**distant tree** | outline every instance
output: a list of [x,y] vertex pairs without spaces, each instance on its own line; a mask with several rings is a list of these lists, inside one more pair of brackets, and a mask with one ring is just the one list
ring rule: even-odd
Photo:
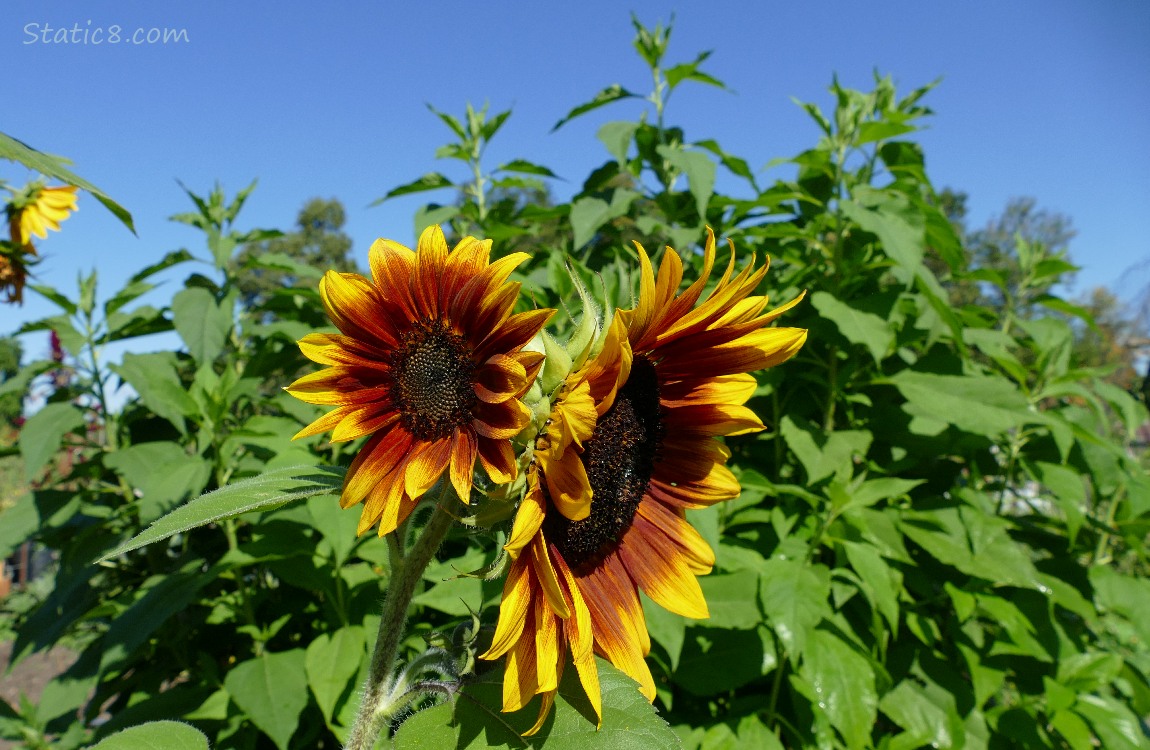
[[1098,286],[1079,304],[1091,314],[1095,324],[1094,329],[1083,325],[1076,326],[1073,356],[1076,365],[1114,368],[1107,380],[1131,392],[1135,391],[1138,383],[1138,374],[1135,369],[1138,349],[1147,345],[1147,341],[1144,322],[1136,315],[1115,295],[1104,287]]
[[352,239],[341,230],[347,220],[342,202],[336,199],[313,198],[307,202],[297,215],[296,230],[275,238],[247,245],[234,259],[243,303],[248,309],[260,308],[275,290],[314,282],[301,280],[289,271],[253,265],[253,259],[271,254],[284,255],[297,262],[323,270],[333,269],[343,272],[357,271],[356,265],[350,254]]
[[1055,284],[1068,282],[1073,276],[1066,272],[1043,276],[1044,283],[1034,283],[1033,268],[1027,267],[1027,258],[1020,255],[1019,242],[1034,250],[1030,257],[1070,262],[1069,245],[1076,234],[1070,217],[1059,212],[1039,209],[1033,197],[1011,198],[1001,214],[991,219],[984,229],[968,233],[965,237],[972,269],[990,272],[998,277],[995,283],[981,285],[982,303],[1000,312],[1009,310],[1013,314],[1028,318],[1033,300],[1048,292]]

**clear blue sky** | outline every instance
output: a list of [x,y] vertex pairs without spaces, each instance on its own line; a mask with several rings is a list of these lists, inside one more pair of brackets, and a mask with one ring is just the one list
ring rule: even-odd
[[[242,216],[241,227],[290,227],[300,206],[311,196],[336,197],[344,201],[359,262],[376,236],[412,241],[412,214],[427,195],[366,207],[389,189],[434,169],[456,169],[433,156],[449,134],[424,104],[459,113],[468,101],[515,112],[489,150],[490,165],[518,156],[547,165],[567,180],[552,187],[566,196],[607,155],[593,135],[602,122],[636,116],[639,101],[607,107],[552,134],[549,129],[569,109],[613,81],[643,93],[650,87],[645,68],[631,49],[630,9],[649,26],[676,13],[669,62],[686,61],[703,49],[715,50],[706,68],[735,92],[685,85],[676,92],[667,117],[685,128],[688,140],[713,138],[757,168],[814,144],[818,134],[790,97],[830,105],[826,89],[834,73],[850,87],[869,87],[873,71],[892,74],[902,93],[940,77],[943,83],[926,100],[936,114],[921,135],[933,182],[970,193],[971,225],[980,226],[1013,196],[1034,195],[1042,207],[1070,214],[1078,231],[1072,256],[1083,268],[1076,290],[1105,283],[1129,299],[1150,282],[1150,269],[1129,270],[1150,257],[1144,226],[1150,214],[1150,4],[1141,0],[1043,0],[992,2],[714,0],[707,4],[656,0],[569,2],[294,2],[198,0],[6,0],[0,19],[0,66],[4,70],[2,131],[74,161],[76,170],[125,205],[137,219],[137,238],[87,195],[62,232],[42,243],[41,280],[71,291],[78,271],[98,267],[104,295],[140,267],[181,246],[203,250],[196,232],[166,219],[190,207],[175,180],[202,194],[218,179],[232,193],[258,176],[260,183]],[[186,29],[187,42],[166,45],[30,43],[44,25],[69,28]],[[22,308],[0,307],[0,335],[54,310],[32,293]],[[40,339],[27,340],[28,355],[42,355]],[[27,175],[8,167],[3,175],[18,183]]]

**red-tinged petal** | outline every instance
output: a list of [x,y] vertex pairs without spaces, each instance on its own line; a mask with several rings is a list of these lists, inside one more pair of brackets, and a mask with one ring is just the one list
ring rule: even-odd
[[324,405],[342,405],[359,404],[388,398],[390,391],[389,387],[381,383],[383,373],[356,367],[334,366],[302,376],[284,389],[303,402]]
[[480,462],[492,482],[496,484],[504,484],[512,481],[517,477],[518,469],[513,449],[507,440],[493,440],[483,437],[479,437],[478,444]]
[[[522,551],[539,533],[545,518],[542,492],[537,482],[533,484],[529,478],[529,489],[519,506],[516,512],[511,533],[504,548],[513,559],[517,559]],[[528,472],[534,472],[538,469],[532,468]]]
[[376,349],[363,342],[341,334],[312,333],[307,335],[298,342],[301,352],[310,360],[321,365],[347,365],[370,368],[379,368],[383,366],[382,359],[384,355],[382,350]]
[[700,437],[740,435],[763,430],[765,427],[754,411],[744,406],[735,404],[712,403],[676,407],[668,410],[665,425],[669,433],[681,436],[691,435]]
[[382,307],[376,288],[359,274],[342,274],[329,270],[321,280],[319,287],[321,297],[329,318],[343,334],[368,343],[377,347],[388,348],[395,345],[397,339],[392,330],[384,324],[385,316],[381,315]]
[[796,354],[805,342],[807,330],[792,328],[768,328],[752,332],[735,341],[714,347],[707,352],[707,356],[689,360],[685,357],[666,360],[662,365],[662,373],[669,378],[703,375],[713,376],[741,372],[752,372],[780,364]]
[[362,534],[377,524],[381,527],[379,533],[381,537],[395,529],[398,523],[399,509],[403,495],[402,464],[389,474],[380,478],[379,482],[370,488],[368,495],[364,500],[364,505],[357,531],[357,536]]
[[537,598],[535,605],[535,630],[536,672],[538,683],[537,692],[558,690],[558,670],[560,655],[560,649],[558,643],[559,632],[558,619],[543,598]]
[[659,502],[649,499],[641,503],[637,513],[653,526],[652,534],[661,534],[663,540],[675,546],[677,550],[676,555],[681,555],[693,575],[705,575],[711,571],[715,563],[715,553],[704,539],[683,516],[681,511],[677,512]]
[[504,585],[496,628],[491,647],[480,658],[491,660],[499,657],[508,652],[520,638],[523,631],[528,610],[532,603],[532,595],[528,570],[530,563],[524,559],[513,562]]
[[[536,667],[537,663],[535,637],[521,637],[512,649],[508,651],[505,666],[503,693],[503,712],[512,712],[523,708],[539,690],[539,683]],[[525,633],[533,633],[535,626],[533,611],[529,610],[524,629]]]
[[456,428],[453,438],[453,445],[451,450],[450,479],[457,495],[462,502],[469,503],[470,499],[475,464],[478,454],[478,437],[469,430]]
[[294,435],[292,440],[308,437],[334,429],[342,419],[353,411],[358,407],[354,405],[350,405],[340,407],[320,417]]
[[514,351],[521,348],[537,335],[546,323],[555,313],[554,309],[544,308],[513,315],[505,320],[502,325],[491,329],[491,333],[482,342],[476,351],[482,357],[490,352]]
[[474,389],[477,396],[486,403],[499,404],[515,397],[523,388],[526,375],[526,370],[520,362],[510,356],[496,353],[477,369],[474,376],[475,382]]
[[474,419],[472,423],[473,428],[479,435],[494,440],[507,440],[515,436],[527,426],[530,421],[531,415],[530,409],[518,400],[510,400],[500,404],[488,404],[480,401],[473,410]]
[[449,436],[430,443],[420,443],[413,455],[408,458],[405,474],[405,489],[408,496],[415,499],[422,497],[435,483],[448,467],[452,452],[452,440]]
[[[344,508],[356,503],[366,496],[373,487],[377,486],[399,466],[410,450],[414,439],[412,435],[405,430],[397,427],[385,433],[377,434],[365,444],[352,462],[345,477],[341,498]],[[401,474],[398,479],[402,490],[403,478]]]
[[532,566],[546,601],[557,616],[564,619],[570,616],[570,611],[561,591],[557,575],[548,552],[546,543],[541,535],[535,537],[534,542],[528,547],[532,560]]
[[592,490],[585,467],[574,450],[568,450],[559,461],[549,461],[544,468],[544,477],[551,501],[557,510],[573,522],[587,518],[591,510]]
[[674,548],[663,540],[657,530],[641,516],[637,515],[618,548],[617,552],[632,580],[655,602],[671,612],[696,619],[709,618],[709,611],[697,579]]
[[431,225],[424,229],[418,241],[416,257],[416,269],[415,298],[417,310],[422,317],[435,318],[441,314],[440,301],[442,286],[441,279],[449,252],[447,243],[441,228],[437,225]]
[[331,438],[332,442],[345,442],[386,429],[399,420],[399,414],[389,406],[382,410],[375,404],[359,408],[351,412],[333,429]]
[[395,302],[401,309],[402,314],[409,320],[415,318],[417,313],[411,288],[415,265],[415,253],[405,246],[390,240],[378,239],[372,246],[369,252],[369,261],[375,285],[386,298]]

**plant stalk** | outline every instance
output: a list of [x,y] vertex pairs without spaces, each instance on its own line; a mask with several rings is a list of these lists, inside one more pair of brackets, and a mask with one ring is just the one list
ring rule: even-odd
[[417,584],[424,571],[441,544],[454,519],[442,506],[450,492],[445,494],[435,508],[421,535],[410,550],[403,557],[393,556],[394,566],[391,573],[368,676],[357,715],[346,746],[346,750],[370,750],[374,747],[382,729],[391,716],[390,706],[387,700],[392,691],[395,674],[395,660],[399,643],[403,636],[407,612]]

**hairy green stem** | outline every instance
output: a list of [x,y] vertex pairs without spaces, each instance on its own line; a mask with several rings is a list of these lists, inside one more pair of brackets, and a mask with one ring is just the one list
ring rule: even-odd
[[392,715],[386,700],[392,691],[398,645],[403,636],[408,608],[418,582],[452,525],[453,517],[443,507],[444,497],[436,506],[421,535],[404,556],[392,555],[393,564],[368,676],[354,724],[345,750],[372,750],[384,725]]

